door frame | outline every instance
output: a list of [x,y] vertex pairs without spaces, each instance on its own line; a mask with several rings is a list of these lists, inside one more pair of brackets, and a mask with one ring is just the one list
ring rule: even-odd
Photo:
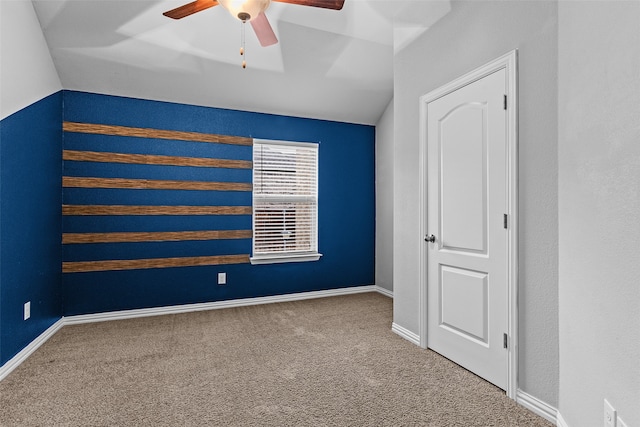
[[428,177],[427,164],[427,107],[429,103],[501,69],[505,69],[506,75],[507,115],[506,119],[507,133],[507,188],[506,201],[508,220],[507,236],[508,242],[507,279],[508,297],[508,312],[507,331],[508,336],[507,377],[507,396],[515,401],[517,392],[518,354],[518,185],[518,132],[517,61],[517,48],[447,84],[420,97],[420,238],[422,243],[420,248],[419,301],[420,311],[419,330],[420,346],[427,349],[428,295],[428,243],[423,240],[427,233],[427,181]]

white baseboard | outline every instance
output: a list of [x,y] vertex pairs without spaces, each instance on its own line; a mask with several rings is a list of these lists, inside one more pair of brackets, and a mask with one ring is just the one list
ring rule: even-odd
[[390,298],[393,298],[393,291],[391,291],[387,289],[377,285],[375,285],[375,291]]
[[519,389],[518,388],[516,395],[516,402],[522,406],[528,409],[534,413],[551,422],[555,424],[557,422],[558,414],[557,409],[535,397]]
[[6,377],[52,336],[60,329],[64,326],[64,318],[61,318],[47,329],[23,349],[12,358],[0,367],[0,381]]
[[418,346],[420,346],[420,339],[419,335],[399,325],[394,322],[392,325],[392,331],[400,336]]
[[569,427],[568,423],[563,419],[563,418],[559,411],[557,414],[557,421],[556,426],[559,427]]
[[125,310],[92,314],[68,316],[64,318],[65,325],[89,323],[116,320],[120,320],[170,314],[175,314],[229,308],[263,304],[284,302],[361,293],[376,291],[374,285],[364,286],[288,294],[264,297],[260,297],[203,303],[161,307],[144,309]]

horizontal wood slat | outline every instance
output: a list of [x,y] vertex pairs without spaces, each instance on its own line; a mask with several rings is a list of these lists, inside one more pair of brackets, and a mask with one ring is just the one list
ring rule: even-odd
[[193,257],[160,258],[150,259],[122,260],[90,261],[72,262],[63,262],[62,267],[63,273],[92,272],[159,268],[184,267],[216,265],[237,264],[249,263],[249,255],[242,255],[209,256]]
[[252,206],[155,206],[133,205],[62,205],[62,214],[68,216],[84,216],[101,215],[105,216],[116,215],[222,215],[252,215]]
[[62,244],[101,243],[145,242],[174,241],[207,240],[228,239],[245,239],[252,238],[252,230],[208,230],[206,231],[191,231],[169,232],[118,232],[96,233],[64,233],[62,236]]
[[218,143],[251,146],[253,145],[253,139],[251,138],[192,132],[174,131],[144,128],[109,125],[69,122],[64,121],[63,124],[63,130],[67,132],[96,134],[148,138],[176,140],[197,142]]
[[229,168],[242,169],[252,169],[252,161],[185,157],[154,155],[130,154],[107,152],[79,151],[72,150],[63,150],[63,160],[77,161],[115,163],[153,165],[187,166],[198,167]]
[[154,189],[177,190],[202,190],[225,191],[252,191],[252,183],[218,182],[193,181],[159,180],[137,179],[111,178],[75,177],[64,176],[63,179],[63,187],[70,188],[99,188],[122,189]]

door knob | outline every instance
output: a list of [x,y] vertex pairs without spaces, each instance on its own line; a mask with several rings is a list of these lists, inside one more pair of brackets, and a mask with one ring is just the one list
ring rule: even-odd
[[432,234],[430,235],[425,236],[425,241],[432,243],[434,243],[436,239],[436,237]]

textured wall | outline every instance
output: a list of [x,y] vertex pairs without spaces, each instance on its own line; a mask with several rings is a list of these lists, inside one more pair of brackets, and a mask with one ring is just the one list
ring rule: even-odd
[[[64,121],[208,133],[268,139],[319,142],[319,250],[324,256],[317,262],[259,265],[244,264],[120,271],[69,273],[63,274],[63,289],[66,315],[224,300],[374,284],[375,189],[374,184],[374,159],[375,129],[370,126],[216,109],[75,92],[64,92]],[[105,259],[208,256],[251,253],[251,238],[230,240],[139,243],[102,243],[64,246],[64,258],[66,262]],[[122,151],[130,153],[196,157],[212,157],[251,160],[251,147],[113,136],[100,136],[65,132],[64,149],[103,151]],[[251,192],[64,188],[64,204],[251,205]],[[105,217],[64,216],[64,232],[237,230],[251,228],[251,216],[234,216],[133,217],[129,216]],[[65,175],[108,178],[251,182],[251,170],[168,166],[130,165],[65,161]],[[217,272],[227,272],[227,286],[217,286]]]
[[393,140],[394,129],[393,124],[394,117],[393,110],[393,98],[376,126],[376,249],[375,281],[377,285],[393,292],[393,151],[394,147]]
[[31,1],[27,0],[17,0],[13,1],[0,1],[0,86],[1,90],[0,105],[0,120],[62,89],[60,81],[52,60]]
[[640,425],[640,108],[640,3],[636,1],[618,2],[560,2],[559,7],[559,124],[560,205],[559,216],[560,264],[560,384],[559,411],[570,427],[602,426],[603,398],[609,400],[628,427]]
[[[0,365],[7,361],[62,316],[62,307],[60,283],[61,277],[61,209],[61,137],[62,93],[56,93],[0,121],[0,197],[2,201],[0,221],[0,259],[2,263],[0,273],[0,330],[1,334]],[[31,300],[31,318],[23,321],[23,304]]]
[[[61,314],[61,304],[59,299],[61,250],[59,245],[60,231],[61,117],[61,86],[31,2],[27,0],[0,1],[0,223],[0,366],[53,323]],[[32,319],[23,321],[23,304],[28,301],[32,302]]]
[[452,3],[452,10],[418,39],[395,56],[394,239],[394,322],[415,333],[419,333],[419,250],[423,240],[419,233],[419,97],[484,64],[514,49],[519,51],[519,258],[519,387],[550,405],[557,405],[558,373],[557,218],[557,2],[553,1],[457,1]]

